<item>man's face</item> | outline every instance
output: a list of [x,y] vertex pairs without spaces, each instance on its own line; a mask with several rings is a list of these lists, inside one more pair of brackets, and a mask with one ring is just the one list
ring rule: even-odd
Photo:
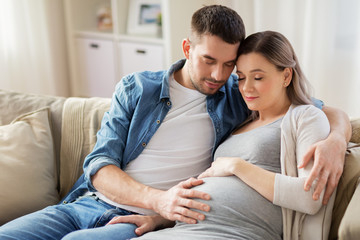
[[195,89],[204,94],[209,95],[215,94],[227,81],[234,68],[236,62],[237,52],[240,43],[232,44],[227,43],[217,36],[205,35],[195,43],[190,43],[188,59],[188,73],[189,79],[185,79],[186,86],[190,88]]

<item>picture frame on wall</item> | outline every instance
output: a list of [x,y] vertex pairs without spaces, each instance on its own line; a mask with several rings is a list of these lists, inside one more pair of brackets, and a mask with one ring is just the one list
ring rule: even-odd
[[154,35],[158,35],[158,29],[161,25],[161,0],[130,0],[129,3],[129,10],[127,28],[127,33],[129,34]]

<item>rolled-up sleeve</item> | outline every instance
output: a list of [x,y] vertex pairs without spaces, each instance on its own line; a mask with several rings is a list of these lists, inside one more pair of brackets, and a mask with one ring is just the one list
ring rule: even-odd
[[87,169],[85,173],[85,177],[89,191],[96,191],[96,190],[92,183],[91,178],[94,174],[95,175],[98,170],[108,165],[114,165],[120,168],[120,164],[116,161],[108,157],[95,157],[97,158],[93,158],[88,165]]
[[94,191],[94,187],[91,182],[92,175],[95,175],[98,170],[107,165],[114,165],[120,168],[124,165],[123,163],[124,153],[129,132],[129,128],[134,107],[133,104],[133,98],[135,94],[132,92],[133,87],[131,83],[128,79],[124,78],[117,86],[114,94],[113,95],[111,106],[109,111],[105,113],[101,123],[101,127],[97,134],[97,140],[94,148],[90,154],[85,158],[83,167],[86,182],[89,190]]

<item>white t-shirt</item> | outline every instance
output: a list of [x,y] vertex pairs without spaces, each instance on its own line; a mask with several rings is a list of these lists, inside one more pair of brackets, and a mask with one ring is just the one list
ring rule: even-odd
[[[172,107],[156,132],[140,155],[128,164],[124,171],[135,180],[141,183],[151,187],[163,190],[167,190],[181,181],[197,176],[210,166],[212,150],[214,145],[215,134],[211,119],[206,108],[206,96],[196,90],[187,88],[178,83],[172,76],[169,80]],[[128,210],[144,214],[151,214],[153,211],[141,208],[125,205],[118,204],[108,199],[100,193],[96,193],[101,199],[115,206]]]

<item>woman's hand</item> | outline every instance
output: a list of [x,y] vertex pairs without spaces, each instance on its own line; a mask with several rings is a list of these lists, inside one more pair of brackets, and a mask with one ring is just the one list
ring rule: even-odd
[[113,218],[107,225],[115,224],[120,223],[131,223],[135,224],[138,228],[136,228],[135,233],[139,236],[143,235],[145,233],[158,229],[174,226],[174,222],[166,219],[162,217],[159,215],[146,216],[142,215],[129,215],[125,216],[118,216]]
[[243,159],[236,157],[219,157],[212,163],[211,167],[206,170],[197,177],[199,178],[212,177],[216,177],[229,176],[234,175],[234,171],[239,163],[240,165],[242,161],[245,161]]

